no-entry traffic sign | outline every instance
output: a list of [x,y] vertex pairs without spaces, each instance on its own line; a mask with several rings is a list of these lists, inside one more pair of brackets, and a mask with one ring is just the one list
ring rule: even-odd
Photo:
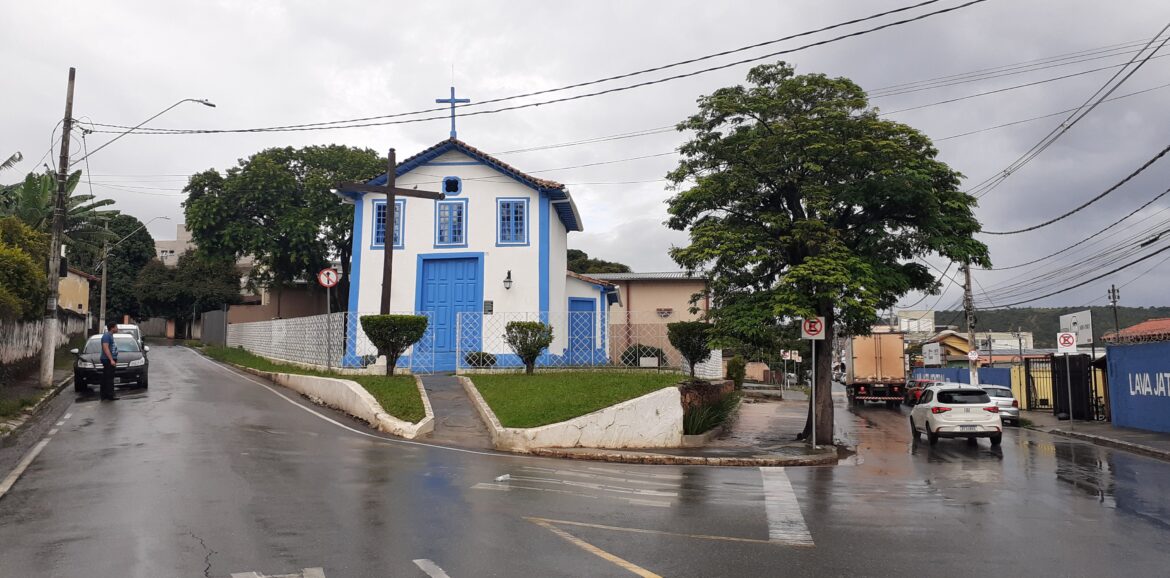
[[1077,351],[1077,337],[1076,333],[1070,332],[1062,332],[1057,334],[1058,353],[1070,353],[1075,354]]
[[980,352],[976,350],[972,350],[968,352],[967,356],[970,361],[978,361],[980,357]]
[[801,329],[801,338],[812,340],[824,340],[825,321],[825,317],[816,317],[814,318],[807,318],[802,320]]
[[326,288],[331,288],[338,284],[339,278],[339,272],[335,269],[330,267],[321,270],[317,275],[317,279],[320,285]]

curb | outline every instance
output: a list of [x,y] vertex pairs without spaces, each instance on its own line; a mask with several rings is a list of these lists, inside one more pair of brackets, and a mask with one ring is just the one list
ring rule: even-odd
[[1170,461],[1170,452],[1135,443],[1118,440],[1112,438],[1057,429],[1041,430],[1053,434],[1089,442],[1099,446],[1122,450],[1165,461]]
[[23,420],[11,430],[0,432],[0,443],[12,436],[14,436],[27,428],[29,423],[42,411],[45,406],[57,397],[68,385],[72,381],[73,376],[69,375],[51,387],[45,395],[35,404],[30,408],[27,409],[17,418]]
[[[429,401],[419,379],[415,375],[415,385],[422,397],[425,415],[423,419],[416,423],[407,422],[391,415],[379,404],[365,388],[352,380],[264,371],[231,363],[225,364],[250,374],[258,376],[298,393],[316,405],[336,409],[365,422],[379,431],[407,439],[413,439],[430,433],[434,426],[434,418]],[[361,399],[368,398],[368,411],[327,403],[309,391],[302,391],[294,384],[299,379],[336,381],[344,384]],[[209,357],[213,361],[220,362]]]
[[546,457],[619,463],[658,465],[694,465],[717,466],[766,467],[786,467],[836,465],[839,461],[836,449],[831,452],[824,452],[820,455],[767,458],[739,458],[692,456],[679,456],[666,454],[594,451],[589,453],[564,451],[563,449],[547,448],[530,450],[531,455]]

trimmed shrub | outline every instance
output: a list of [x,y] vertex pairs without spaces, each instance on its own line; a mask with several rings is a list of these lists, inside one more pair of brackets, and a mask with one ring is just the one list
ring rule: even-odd
[[682,354],[690,366],[690,375],[693,381],[695,378],[695,366],[707,360],[711,354],[711,349],[709,345],[711,325],[700,321],[687,321],[667,324],[669,342]]
[[746,362],[741,356],[737,355],[729,359],[727,366],[727,378],[733,381],[737,389],[741,388],[746,376]]
[[621,365],[635,367],[640,366],[640,359],[644,357],[654,357],[658,359],[657,364],[660,368],[666,365],[666,355],[662,348],[636,343],[626,348],[619,358]]
[[533,374],[535,363],[541,352],[551,344],[553,337],[552,326],[541,322],[514,321],[506,323],[505,334],[505,340],[509,346],[522,361],[525,365],[525,374]]
[[385,355],[387,359],[387,375],[393,375],[398,359],[406,349],[421,339],[425,333],[428,322],[426,317],[414,315],[367,315],[360,318],[362,329],[381,355]]
[[489,368],[495,366],[497,362],[496,356],[490,353],[479,351],[466,352],[464,356],[465,365],[474,368]]

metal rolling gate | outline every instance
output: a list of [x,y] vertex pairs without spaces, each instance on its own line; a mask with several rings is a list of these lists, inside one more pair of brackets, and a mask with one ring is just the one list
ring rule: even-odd
[[1025,381],[1028,406],[1031,410],[1042,409],[1052,409],[1054,401],[1053,386],[1052,357],[1043,359],[1025,358]]

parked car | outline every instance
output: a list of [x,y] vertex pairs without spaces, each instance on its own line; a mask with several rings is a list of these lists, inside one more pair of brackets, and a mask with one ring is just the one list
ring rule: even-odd
[[1005,424],[1010,421],[1014,425],[1018,426],[1020,417],[1018,400],[1015,399],[1012,391],[1009,387],[990,385],[984,385],[982,388],[998,406],[1001,419]]
[[1002,437],[1002,422],[999,412],[1000,408],[983,389],[969,384],[947,383],[927,387],[911,411],[910,422],[913,439],[918,441],[922,433],[926,433],[930,445],[935,445],[940,438],[964,437],[973,442],[980,437],[988,437],[993,446],[1001,445]]
[[[148,374],[149,362],[145,355],[149,348],[140,346],[139,342],[130,334],[114,334],[115,344],[118,351],[117,364],[115,368],[115,385],[133,383],[142,388],[148,388]],[[88,339],[83,349],[71,349],[76,358],[74,366],[74,391],[82,392],[86,390],[89,384],[100,384],[103,369],[100,361],[101,351],[101,334],[96,334]]]
[[912,406],[916,404],[925,389],[933,385],[940,385],[946,383],[941,381],[926,379],[912,379],[907,381],[904,395],[903,404]]
[[145,345],[140,328],[136,325],[132,324],[118,324],[116,327],[118,333],[123,333],[133,335],[136,341],[138,341],[140,349],[145,347]]

